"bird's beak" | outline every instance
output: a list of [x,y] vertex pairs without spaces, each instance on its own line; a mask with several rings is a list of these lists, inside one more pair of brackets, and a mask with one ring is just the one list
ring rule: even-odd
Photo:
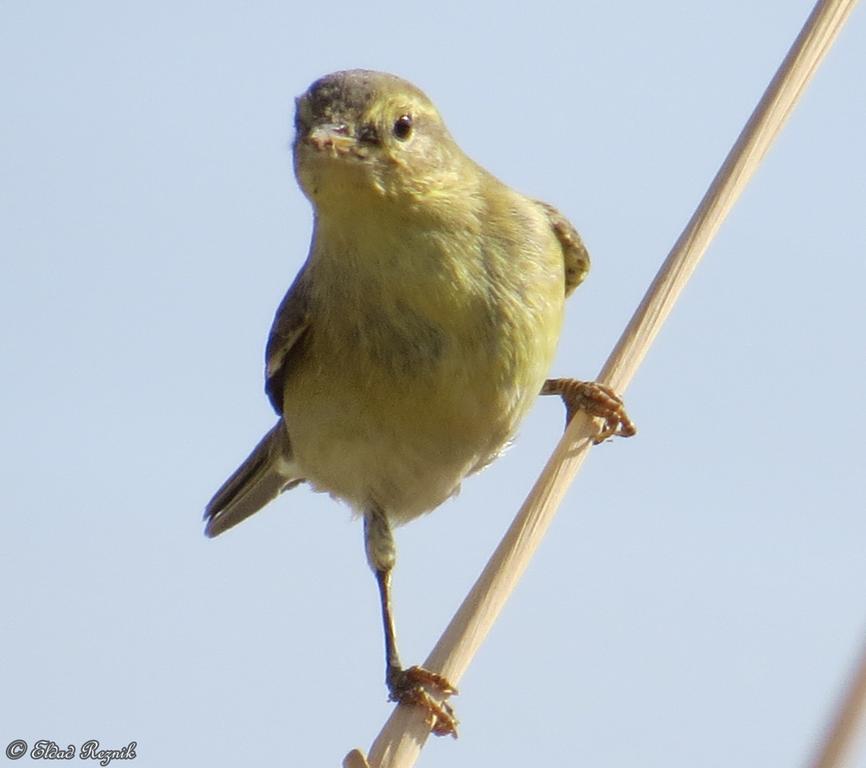
[[311,128],[306,137],[306,142],[317,150],[331,150],[333,154],[341,155],[350,153],[358,144],[345,124],[324,123]]

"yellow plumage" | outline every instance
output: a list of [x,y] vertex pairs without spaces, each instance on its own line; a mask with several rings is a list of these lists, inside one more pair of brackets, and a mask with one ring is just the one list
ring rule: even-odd
[[[309,257],[277,312],[267,350],[267,391],[281,419],[207,505],[207,534],[216,535],[247,517],[282,491],[304,481],[349,503],[364,516],[368,558],[379,580],[385,621],[389,687],[395,700],[419,702],[419,680],[447,688],[447,682],[400,668],[390,613],[389,588],[394,549],[391,527],[432,509],[458,490],[463,478],[489,463],[510,439],[545,382],[561,329],[565,297],[585,276],[590,262],[576,231],[555,209],[511,190],[463,154],[449,134],[435,108],[419,89],[394,76],[357,70],[322,77],[298,100],[294,149],[296,175],[315,212],[314,229]],[[451,711],[436,705],[433,718],[443,732],[454,731]]]

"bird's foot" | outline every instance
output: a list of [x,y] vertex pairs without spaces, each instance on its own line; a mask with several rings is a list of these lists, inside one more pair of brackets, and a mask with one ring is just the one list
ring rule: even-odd
[[458,721],[451,706],[444,700],[437,700],[428,692],[427,687],[431,688],[443,697],[459,693],[443,676],[419,666],[413,666],[407,669],[394,669],[389,672],[387,679],[390,700],[402,704],[419,706],[426,710],[428,724],[433,734],[439,736],[450,735],[456,739]]
[[598,444],[614,436],[630,437],[636,434],[636,427],[627,414],[622,400],[611,388],[596,382],[571,379],[548,379],[542,387],[541,394],[546,395],[556,394],[561,396],[566,406],[566,425],[570,422],[576,412],[581,409],[593,417],[603,418],[604,424],[601,431],[593,440],[594,444]]

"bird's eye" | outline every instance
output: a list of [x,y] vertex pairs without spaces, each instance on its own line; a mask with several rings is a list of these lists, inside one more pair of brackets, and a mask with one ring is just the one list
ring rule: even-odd
[[413,129],[413,118],[409,115],[401,115],[395,122],[393,128],[393,134],[398,140],[405,141],[410,137]]

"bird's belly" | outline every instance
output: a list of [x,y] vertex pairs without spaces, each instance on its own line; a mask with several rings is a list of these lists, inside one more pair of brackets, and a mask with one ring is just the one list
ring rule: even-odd
[[531,315],[520,326],[496,324],[494,332],[467,334],[418,334],[413,346],[404,338],[376,338],[372,330],[352,339],[320,335],[286,383],[284,413],[296,464],[312,487],[346,500],[359,512],[376,503],[397,524],[431,510],[458,491],[462,479],[492,461],[510,439],[537,396],[552,361],[561,322],[562,301],[549,303],[549,311]]
[[443,375],[441,371],[423,373],[416,376],[367,376],[367,382],[348,382],[345,375],[321,381],[316,391],[297,397],[286,398],[285,417],[297,464],[313,487],[346,500],[359,511],[375,502],[397,523],[431,510],[457,491],[463,478],[493,459],[509,439],[540,388],[540,383],[496,385],[494,371],[474,370],[459,377]]

